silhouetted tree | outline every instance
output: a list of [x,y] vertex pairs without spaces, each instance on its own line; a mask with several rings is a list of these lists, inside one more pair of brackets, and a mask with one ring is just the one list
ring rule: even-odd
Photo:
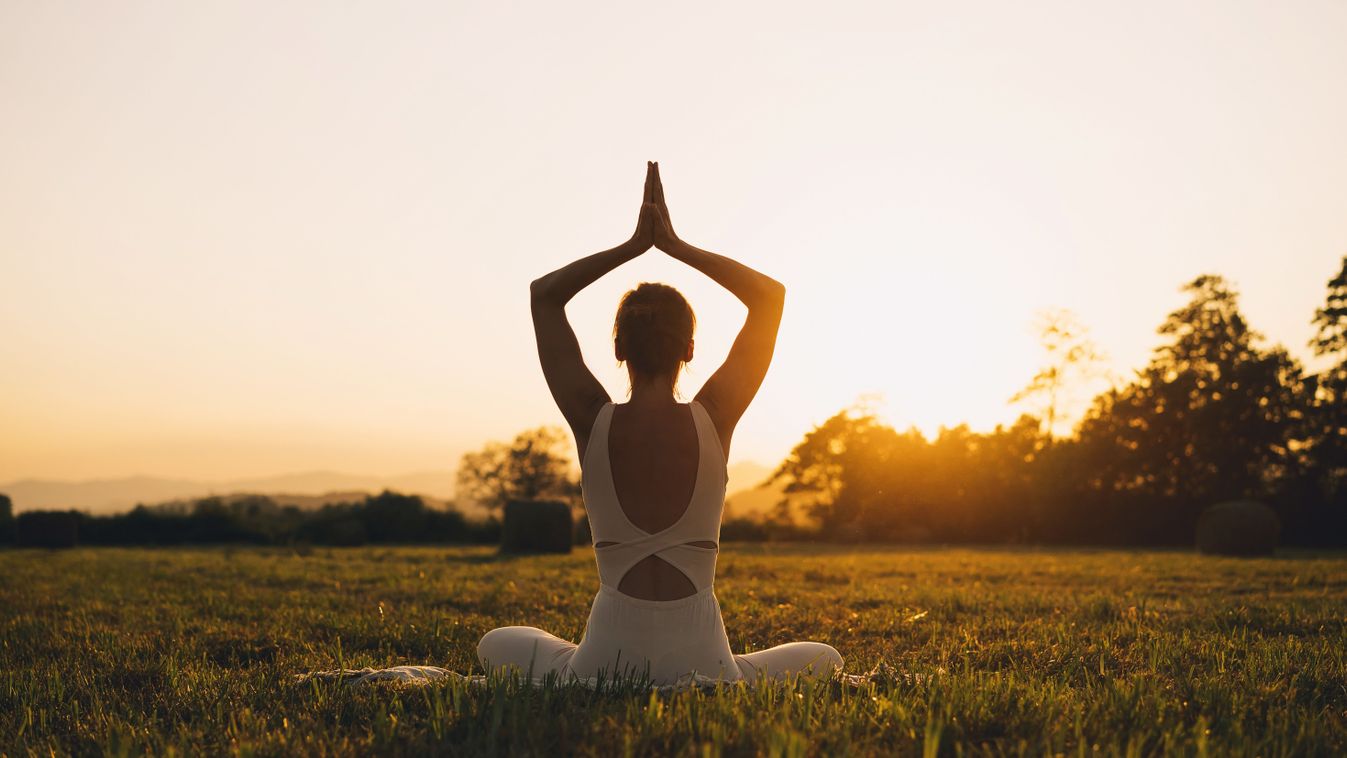
[[304,510],[292,505],[281,506],[267,496],[251,495],[230,498],[208,497],[149,506],[139,505],[126,514],[96,517],[80,514],[79,531],[81,543],[110,545],[164,545],[229,543],[282,544],[295,541],[331,545],[360,545],[368,542],[391,543],[436,543],[490,540],[491,525],[471,526],[461,512],[428,507],[419,497],[386,491],[355,502],[328,504],[317,510]]
[[1104,493],[1127,493],[1174,502],[1181,510],[1172,526],[1170,539],[1186,542],[1201,506],[1220,500],[1269,495],[1294,465],[1294,434],[1303,411],[1303,381],[1299,364],[1281,347],[1258,348],[1259,335],[1250,328],[1239,310],[1237,295],[1220,276],[1199,276],[1183,289],[1193,296],[1188,304],[1170,314],[1157,331],[1169,338],[1130,384],[1099,396],[1079,428],[1080,450],[1073,460],[1092,490]]
[[1317,326],[1317,334],[1310,344],[1317,355],[1347,355],[1347,256],[1344,256],[1341,269],[1337,275],[1329,281],[1325,307],[1317,309],[1312,323]]
[[940,502],[935,504],[937,534],[948,541],[1019,542],[1041,539],[1046,514],[1042,511],[1043,481],[1041,460],[1051,440],[1043,431],[1046,427],[1036,416],[1024,414],[1008,427],[999,425],[989,434],[972,433],[964,426],[942,430],[933,445],[935,455],[932,465],[941,483]]
[[501,509],[508,500],[558,499],[574,505],[578,502],[579,483],[572,474],[570,459],[566,452],[566,438],[560,429],[553,427],[541,427],[520,433],[511,444],[493,442],[478,451],[463,455],[457,474],[457,497],[475,502],[493,511]]
[[906,441],[893,429],[880,423],[871,411],[848,408],[828,419],[807,434],[769,478],[769,482],[783,481],[785,497],[778,509],[798,508],[827,537],[842,536],[843,528],[860,529],[863,515],[879,507],[895,510],[886,480],[897,476],[895,454],[900,449],[916,450],[926,444],[919,432],[911,431]]
[[1312,322],[1318,329],[1310,344],[1316,355],[1336,359],[1332,365],[1311,379],[1312,393],[1306,428],[1307,477],[1314,491],[1305,493],[1305,497],[1317,500],[1318,514],[1310,518],[1317,532],[1325,529],[1347,531],[1347,257],[1343,257],[1340,273],[1329,281],[1325,305],[1317,310]]
[[1039,419],[1025,415],[1009,428],[999,426],[990,434],[973,433],[966,425],[944,429],[930,442],[916,428],[900,433],[864,409],[847,409],[810,431],[770,478],[784,483],[785,499],[779,509],[796,508],[827,538],[886,540],[1016,541],[1026,538],[1031,526],[1032,465],[1043,444]]
[[1041,410],[1045,434],[1050,441],[1057,433],[1058,426],[1064,419],[1062,405],[1073,387],[1105,375],[1102,366],[1105,358],[1088,336],[1088,331],[1071,310],[1057,309],[1040,313],[1037,324],[1040,342],[1046,354],[1047,364],[1027,384],[1009,400],[1012,404],[1035,398]]

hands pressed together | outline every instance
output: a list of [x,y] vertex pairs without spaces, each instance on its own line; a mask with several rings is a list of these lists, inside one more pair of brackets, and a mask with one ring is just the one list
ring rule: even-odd
[[631,241],[644,251],[652,246],[669,253],[674,245],[680,241],[672,227],[659,173],[658,163],[648,161],[643,200],[636,229]]

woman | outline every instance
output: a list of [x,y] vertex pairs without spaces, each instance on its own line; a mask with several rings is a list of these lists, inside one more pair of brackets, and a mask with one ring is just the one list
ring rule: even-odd
[[[828,644],[800,641],[745,655],[732,654],[712,587],[726,484],[726,458],[735,426],[759,388],[771,359],[783,305],[783,285],[724,256],[702,250],[680,240],[672,229],[656,163],[648,163],[643,203],[633,237],[617,247],[578,260],[531,283],[532,314],[541,364],[551,393],[575,435],[582,468],[582,487],[595,548],[601,584],[579,645],[532,627],[513,626],[492,630],[482,638],[477,653],[487,671],[515,667],[536,679],[552,674],[583,679],[636,675],[661,685],[690,681],[778,678],[793,674],[826,675],[843,664],[840,654]],[[674,391],[682,366],[693,358],[694,315],[682,295],[667,285],[644,283],[621,298],[614,327],[615,356],[627,366],[631,389],[629,402],[616,405],[585,365],[564,307],[576,293],[616,267],[646,252],[652,246],[708,275],[748,306],[748,316],[724,363],[689,404],[675,402]]]

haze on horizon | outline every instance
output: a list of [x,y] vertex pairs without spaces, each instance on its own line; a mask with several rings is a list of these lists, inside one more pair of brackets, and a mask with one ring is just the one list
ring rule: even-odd
[[[569,260],[620,243],[634,228],[645,161],[659,159],[676,228],[693,244],[737,257],[788,284],[788,300],[774,367],[735,436],[733,459],[776,463],[812,425],[865,395],[880,395],[887,420],[928,430],[965,421],[982,430],[1014,419],[1023,409],[1006,404],[1042,360],[1030,325],[1042,308],[1073,309],[1123,376],[1143,364],[1158,341],[1154,327],[1183,300],[1178,287],[1204,271],[1225,274],[1238,288],[1252,325],[1308,362],[1309,321],[1347,247],[1347,3],[1205,2],[1185,3],[900,3],[597,5],[470,3],[7,3],[0,6],[0,335],[0,481],[30,477],[73,479],[133,475],[225,479],[314,470],[385,474],[453,468],[462,452],[542,423],[561,424],[539,371],[527,312],[527,282]],[[741,305],[698,275],[653,251],[582,293],[569,310],[589,363],[616,399],[626,390],[609,345],[612,313],[621,292],[642,280],[665,280],[686,291],[698,315],[697,356],[683,385],[693,391],[718,364],[744,315]]]

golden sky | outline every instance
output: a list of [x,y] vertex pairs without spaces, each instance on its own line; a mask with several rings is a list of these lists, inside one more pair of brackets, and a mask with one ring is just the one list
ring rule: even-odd
[[[1310,318],[1347,247],[1347,2],[1321,2],[531,3],[166,2],[2,2],[0,20],[0,478],[148,475],[228,478],[321,468],[373,474],[452,468],[461,452],[541,423],[560,423],[538,369],[527,311],[527,282],[573,258],[621,243],[634,228],[646,159],[660,160],[674,225],[692,244],[739,258],[786,283],[789,295],[775,365],[736,435],[733,458],[775,463],[811,425],[870,392],[893,424],[990,426],[1018,415],[1005,401],[1031,377],[1040,359],[1031,326],[1040,308],[1074,309],[1121,374],[1144,363],[1182,283],[1205,271],[1226,274],[1241,290],[1251,323],[1304,358]],[[699,314],[698,356],[684,385],[694,389],[714,370],[743,318],[736,300],[654,250],[577,297],[570,314],[592,367],[616,398],[626,389],[609,347],[612,311],[622,290],[644,279],[683,287]]]

